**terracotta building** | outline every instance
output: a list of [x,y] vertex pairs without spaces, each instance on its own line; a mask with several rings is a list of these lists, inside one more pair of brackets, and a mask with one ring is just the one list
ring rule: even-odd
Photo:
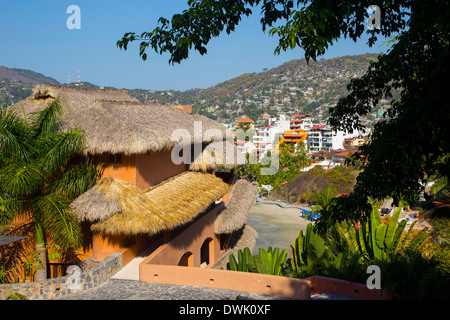
[[88,143],[83,155],[103,165],[103,175],[94,187],[76,199],[71,206],[72,213],[78,217],[83,229],[84,242],[78,253],[80,260],[90,257],[95,260],[102,260],[114,253],[122,253],[123,266],[143,252],[155,256],[151,263],[162,264],[212,267],[225,259],[229,253],[238,250],[237,245],[253,247],[257,233],[246,224],[247,214],[256,199],[256,187],[246,181],[237,180],[233,168],[245,162],[245,158],[227,139],[227,129],[217,122],[202,116],[185,112],[179,108],[160,103],[141,103],[124,90],[86,89],[47,85],[36,85],[31,96],[15,105],[27,114],[41,110],[54,99],[59,99],[63,105],[64,113],[61,123],[61,131],[77,126],[84,131]]

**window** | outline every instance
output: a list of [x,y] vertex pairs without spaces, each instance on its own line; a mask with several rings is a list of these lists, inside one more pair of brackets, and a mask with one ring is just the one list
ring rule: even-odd
[[123,162],[122,157],[122,153],[118,153],[116,154],[109,154],[109,163],[121,163]]

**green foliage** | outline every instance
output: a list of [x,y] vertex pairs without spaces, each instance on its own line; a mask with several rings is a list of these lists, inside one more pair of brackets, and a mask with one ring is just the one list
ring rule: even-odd
[[329,208],[333,205],[333,201],[334,197],[332,187],[328,186],[326,190],[323,192],[315,192],[315,196],[317,199],[317,205],[316,205],[312,208],[312,212],[316,212],[324,210],[329,210]]
[[[284,182],[293,178],[301,172],[301,169],[307,166],[308,162],[304,147],[298,147],[295,154],[292,146],[281,144],[279,154],[273,154],[272,161],[266,164],[262,163],[256,163],[255,158],[250,161],[250,157],[247,153],[247,164],[236,169],[235,171],[238,175],[251,181],[257,181],[259,185],[270,185],[275,189],[279,187]],[[265,174],[264,170],[274,170],[269,174]],[[278,167],[275,166],[278,158]]]
[[377,1],[381,14],[381,25],[379,29],[369,30],[366,25],[369,14],[366,9],[374,3],[369,1],[293,1],[289,0],[265,1],[255,0],[213,1],[189,0],[188,9],[170,19],[162,18],[158,20],[159,25],[152,32],[143,32],[139,35],[133,32],[126,33],[117,43],[118,47],[125,50],[131,42],[140,41],[139,54],[143,60],[147,59],[146,49],[150,48],[159,54],[169,53],[169,63],[179,63],[188,58],[192,49],[203,55],[207,53],[206,47],[212,38],[235,31],[242,18],[255,13],[251,10],[257,8],[262,12],[261,25],[263,31],[268,29],[271,36],[278,38],[278,45],[275,49],[275,53],[300,47],[305,53],[305,57],[308,62],[324,54],[331,44],[343,36],[358,41],[364,34],[368,35],[367,45],[372,46],[380,35],[395,40],[388,52],[371,63],[364,77],[352,79],[347,88],[349,93],[340,99],[336,106],[329,109],[329,122],[334,129],[349,131],[366,129],[361,120],[375,109],[382,99],[394,99],[392,106],[386,113],[383,120],[376,123],[370,136],[370,142],[353,155],[349,163],[362,169],[355,187],[355,193],[338,201],[334,210],[327,213],[326,218],[320,221],[322,230],[326,230],[330,223],[347,219],[357,221],[370,214],[370,200],[380,200],[392,195],[396,204],[403,199],[410,204],[414,203],[422,189],[418,181],[425,181],[433,175],[448,177],[450,173],[448,163],[450,154],[448,101],[450,101],[450,93],[448,89],[450,57],[448,23],[450,19],[449,1],[437,0],[431,6],[428,0]]
[[252,257],[252,261],[248,265],[249,270],[254,273],[257,273],[273,275],[281,275],[283,269],[287,254],[287,250],[282,250],[281,253],[279,248],[274,248],[270,247],[266,250],[262,248],[259,249],[259,254]]
[[[33,273],[37,271],[35,270],[41,269],[43,268],[43,264],[41,260],[40,261],[38,252],[32,251],[33,252],[28,252],[26,255],[26,260],[10,269],[6,269],[4,265],[2,260],[0,260],[0,283],[4,284],[8,283],[8,273],[12,272],[17,269],[22,268],[23,268],[29,273]],[[14,282],[18,283],[18,278],[16,278]]]
[[76,128],[72,128],[64,132],[59,131],[62,107],[57,99],[51,102],[41,112],[32,114],[30,118],[20,118],[15,113],[5,109],[0,109],[0,149],[2,153],[0,160],[0,194],[1,226],[7,228],[14,216],[24,212],[33,212],[37,243],[44,243],[48,238],[64,252],[78,247],[81,243],[81,228],[75,216],[69,212],[69,205],[72,200],[92,187],[100,176],[101,166],[95,166],[89,161],[73,163],[69,161],[75,156],[80,156],[85,145],[85,140],[82,132]]
[[313,230],[312,224],[308,224],[305,234],[300,230],[299,236],[295,239],[294,246],[290,246],[291,255],[288,260],[289,270],[288,274],[294,277],[303,278],[312,275],[324,275],[326,274],[331,270],[342,268],[341,264],[343,255],[341,252],[337,257],[332,253],[334,248],[328,245],[320,235]]
[[391,196],[396,204],[402,200],[411,205],[416,201],[423,187],[419,182],[426,182],[433,176],[448,177],[450,148],[447,140],[450,135],[448,123],[449,115],[447,107],[450,95],[444,84],[449,81],[448,67],[450,58],[449,44],[450,40],[447,25],[450,10],[448,2],[438,1],[431,6],[425,1],[418,0],[410,3],[411,13],[408,24],[409,28],[401,32],[392,48],[376,62],[372,63],[367,73],[361,78],[352,80],[348,86],[349,94],[330,110],[330,124],[337,129],[365,129],[359,120],[359,115],[368,113],[382,99],[391,97],[394,90],[400,90],[400,95],[392,104],[383,121],[378,122],[374,127],[368,144],[360,148],[360,153],[354,155],[351,164],[360,164],[362,169],[355,187],[355,195],[350,198],[342,199],[334,213],[329,215],[328,219],[337,220],[347,211],[356,219],[368,214],[370,209],[366,204],[371,199],[379,200]]
[[249,249],[239,250],[237,262],[233,254],[229,256],[228,270],[273,274],[301,278],[317,275],[347,280],[361,283],[365,283],[368,277],[367,270],[368,266],[375,265],[381,269],[381,283],[382,289],[390,291],[399,299],[421,299],[430,298],[445,299],[449,297],[450,279],[448,270],[441,268],[438,261],[424,257],[421,252],[421,248],[429,239],[426,228],[413,235],[413,224],[407,233],[404,229],[406,225],[405,221],[398,222],[400,211],[396,211],[388,224],[384,224],[381,220],[376,207],[373,207],[368,220],[362,222],[357,226],[353,223],[342,222],[336,223],[330,227],[326,234],[322,235],[315,230],[312,224],[308,224],[305,232],[301,231],[289,251],[290,255],[285,252],[278,253],[278,247],[274,250],[270,247],[266,250],[260,248],[259,255],[251,255]]
[[[160,25],[150,32],[143,32],[139,35],[133,32],[128,32],[116,43],[119,48],[126,50],[131,42],[140,41],[139,54],[143,60],[147,59],[146,49],[149,47],[159,54],[166,52],[170,54],[169,62],[173,64],[187,59],[191,50],[196,50],[202,55],[207,53],[206,46],[213,37],[217,37],[225,31],[228,35],[234,31],[243,17],[253,14],[252,7],[262,11],[261,25],[263,31],[270,27],[269,35],[279,37],[279,43],[275,51],[276,53],[299,46],[305,50],[305,57],[309,60],[324,54],[327,48],[342,35],[348,36],[355,41],[360,38],[366,29],[365,24],[368,15],[366,9],[371,3],[358,3],[351,1],[339,2],[300,1],[296,2],[287,0],[275,1],[241,0],[230,2],[216,2],[192,0],[188,2],[189,8],[180,14],[174,14],[171,20],[161,17],[158,21]],[[409,5],[403,2],[383,6],[382,10],[386,11],[383,22],[387,26],[376,32],[367,31],[370,35],[368,42],[370,46],[375,42],[377,33],[388,36],[399,31],[407,24],[401,19],[409,14],[402,9]]]
[[242,250],[238,250],[238,258],[237,262],[236,259],[233,254],[229,254],[229,264],[227,265],[227,269],[235,271],[249,272],[250,270],[248,266],[249,264],[253,263],[253,257],[250,251],[247,247]]
[[229,262],[227,265],[227,270],[237,271],[257,273],[273,275],[281,275],[284,269],[284,266],[287,255],[287,250],[282,250],[281,253],[279,248],[272,249],[272,247],[270,247],[266,250],[262,248],[259,249],[259,254],[255,255],[251,255],[249,248],[245,248],[242,250],[238,250],[238,261],[233,254],[229,254]]
[[6,299],[7,300],[29,300],[25,295],[18,293],[13,293],[9,295]]
[[395,211],[388,225],[381,222],[379,217],[377,208],[374,206],[367,222],[362,222],[357,230],[352,226],[344,222],[340,223],[336,223],[335,227],[338,231],[341,238],[346,243],[352,254],[358,254],[362,261],[387,261],[399,255],[405,255],[418,252],[420,248],[429,238],[427,235],[427,228],[425,228],[412,238],[411,233],[414,227],[415,221],[410,227],[405,236],[404,231],[406,224],[405,219],[399,222],[400,208]]
[[[340,193],[347,193],[351,191],[355,180],[355,174],[353,169],[337,166],[330,170],[325,170],[319,166],[316,166],[308,171],[299,173],[285,184],[282,185],[272,193],[273,197],[286,200],[293,200],[301,202],[308,202],[312,204],[319,204],[319,198],[324,197],[330,199],[328,206],[335,202],[334,198]],[[321,208],[317,207],[317,211]]]

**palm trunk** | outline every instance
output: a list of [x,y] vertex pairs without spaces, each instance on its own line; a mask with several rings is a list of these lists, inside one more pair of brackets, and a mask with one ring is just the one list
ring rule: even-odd
[[45,246],[45,243],[36,243],[36,250],[39,254],[38,257],[42,264],[43,268],[38,268],[36,271],[36,281],[43,281],[47,279],[47,258]]
[[35,221],[36,239],[36,250],[38,254],[38,257],[43,268],[38,268],[36,271],[36,281],[43,281],[47,279],[47,259],[45,241],[44,236],[44,232],[41,224],[37,221]]

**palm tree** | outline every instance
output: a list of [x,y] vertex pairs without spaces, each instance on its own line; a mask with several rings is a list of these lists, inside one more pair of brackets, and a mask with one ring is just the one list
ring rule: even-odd
[[315,192],[318,202],[319,203],[315,205],[313,209],[314,212],[322,211],[328,211],[332,205],[333,204],[333,200],[335,196],[333,194],[333,190],[329,185],[326,190],[322,192]]
[[21,118],[3,106],[0,110],[0,186],[0,207],[4,208],[0,221],[0,225],[7,226],[15,216],[26,214],[31,215],[34,222],[36,249],[44,268],[36,271],[36,281],[47,279],[47,261],[46,242],[50,241],[60,247],[64,254],[80,246],[82,237],[81,229],[76,219],[69,211],[69,205],[72,200],[92,187],[100,176],[101,165],[96,166],[86,158],[82,161],[71,161],[75,155],[81,156],[82,152],[85,147],[85,139],[82,132],[77,127],[61,133],[59,126],[62,113],[62,106],[58,99],[54,99],[42,112],[31,114],[31,119]]

